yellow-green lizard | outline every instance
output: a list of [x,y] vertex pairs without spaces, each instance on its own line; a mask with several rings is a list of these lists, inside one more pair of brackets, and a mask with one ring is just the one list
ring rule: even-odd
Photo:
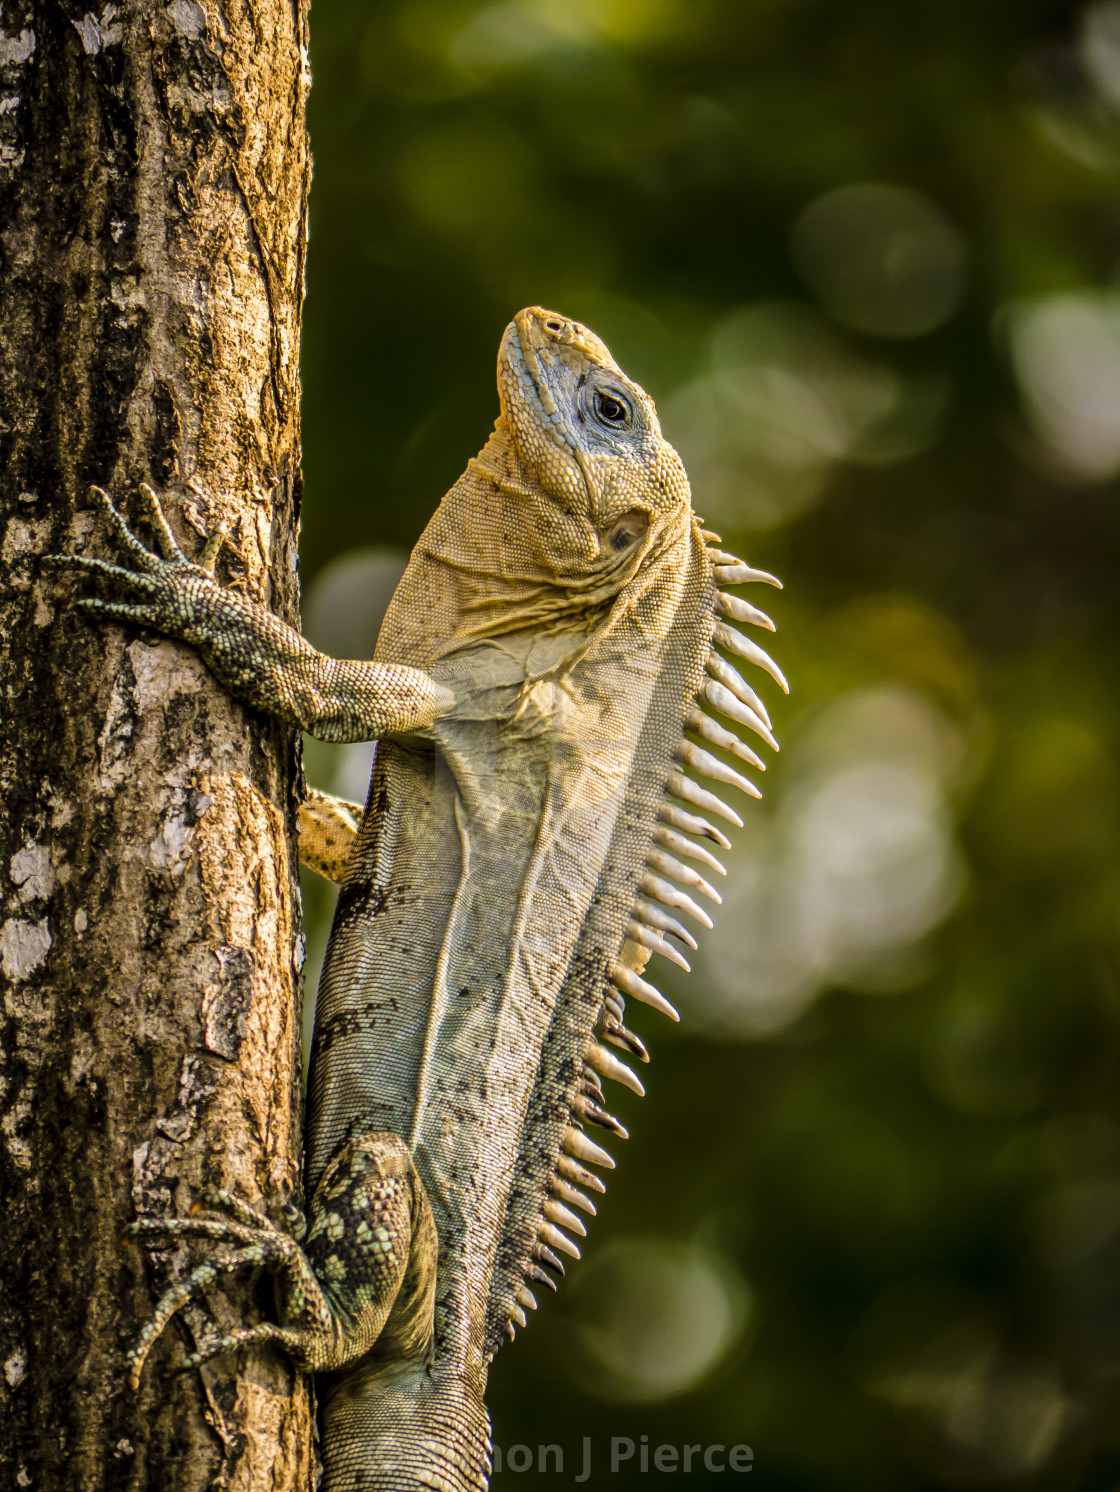
[[740,820],[693,772],[758,796],[726,756],[763,766],[740,732],[774,743],[764,705],[723,652],[757,663],[785,688],[779,669],[732,621],[772,628],[769,618],[722,587],[774,579],[719,551],[692,511],[684,466],[661,434],[653,403],[589,329],[547,310],[527,308],[506,328],[497,363],[501,414],[487,443],[446,496],[415,548],[369,664],[326,659],[264,609],[221,588],[212,577],[218,535],[194,565],[177,548],[154,493],[145,490],[159,555],[139,543],[104,493],[95,492],[132,568],[71,556],[55,561],[118,588],[128,600],[79,599],[92,616],[139,622],[194,644],[226,687],[248,702],[329,741],[380,738],[366,809],[312,793],[301,816],[301,854],[342,883],[317,1003],[306,1142],[307,1220],[280,1227],[242,1201],[217,1193],[202,1217],[139,1220],[138,1235],[212,1240],[218,1251],[161,1300],[132,1355],[133,1379],[172,1313],[221,1270],[261,1263],[277,1274],[280,1323],[249,1326],[207,1343],[193,1363],[245,1344],[275,1343],[320,1379],[326,1490],[482,1492],[488,1480],[490,1438],[483,1393],[490,1359],[536,1304],[531,1285],[553,1283],[604,1186],[592,1169],[615,1164],[587,1129],[625,1134],[605,1106],[602,1077],[643,1088],[617,1051],[648,1061],[644,1043],[623,1024],[626,997],[677,1016],[644,974],[653,952],[688,968],[674,941],[696,947],[680,916],[712,925],[694,894],[719,901],[701,870],[724,872],[709,846],[729,843],[712,819]]

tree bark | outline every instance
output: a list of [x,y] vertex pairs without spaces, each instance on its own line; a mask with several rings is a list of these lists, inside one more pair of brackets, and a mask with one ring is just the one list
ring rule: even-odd
[[0,23],[0,931],[0,1289],[0,1465],[5,1486],[41,1489],[296,1489],[311,1485],[309,1390],[277,1352],[252,1351],[177,1377],[171,1371],[216,1317],[228,1326],[269,1310],[270,1289],[239,1278],[207,1290],[207,1307],[185,1310],[156,1346],[137,1395],[129,1389],[122,1360],[162,1287],[196,1256],[184,1247],[153,1254],[119,1243],[125,1226],[140,1213],[186,1211],[202,1189],[226,1186],[252,1202],[290,1197],[298,1185],[300,929],[293,830],[299,764],[292,735],[231,702],[189,650],[146,632],[91,622],[70,606],[76,584],[39,568],[49,551],[119,557],[84,496],[90,481],[109,488],[134,518],[133,489],[142,478],[166,493],[168,518],[190,556],[216,523],[229,530],[218,572],[292,621],[297,613],[295,546],[299,499],[298,352],[309,164],[303,115],[307,85],[305,0],[122,0],[95,10],[69,0],[5,0]]

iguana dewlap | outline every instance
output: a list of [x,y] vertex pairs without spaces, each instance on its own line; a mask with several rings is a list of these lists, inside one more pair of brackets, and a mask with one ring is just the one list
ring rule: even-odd
[[498,357],[501,415],[487,444],[447,495],[418,543],[386,618],[372,664],[326,660],[261,608],[231,595],[180,554],[150,496],[162,561],[138,545],[102,493],[100,498],[138,571],[78,558],[64,562],[125,584],[134,601],[78,603],[96,614],[133,618],[195,643],[227,687],[252,703],[331,740],[381,737],[365,812],[315,794],[302,819],[309,861],[343,880],[318,996],[308,1107],[305,1228],[288,1231],[222,1193],[210,1218],[140,1220],[136,1232],[216,1239],[227,1251],[165,1296],[134,1352],[134,1377],[168,1317],[221,1267],[262,1262],[278,1273],[281,1326],[254,1326],[207,1345],[195,1362],[244,1343],[280,1343],[303,1368],[323,1373],[323,1455],[329,1492],[479,1491],[487,1484],[490,1428],[482,1397],[490,1358],[535,1304],[529,1281],[549,1284],[594,1206],[586,1191],[604,1189],[589,1166],[614,1166],[587,1127],[625,1133],[605,1108],[601,1076],[643,1088],[612,1048],[648,1061],[643,1043],[622,1025],[626,995],[677,1016],[643,974],[653,951],[688,966],[669,938],[696,946],[676,914],[712,925],[690,892],[720,899],[687,858],[723,873],[705,842],[728,844],[704,813],[739,820],[685,768],[757,795],[755,787],[689,735],[761,767],[758,757],[709,710],[773,743],[764,706],[713,642],[782,677],[767,656],[723,619],[773,624],[717,586],[773,579],[714,549],[691,510],[686,475],[647,397],[584,326],[532,307],[507,328]]

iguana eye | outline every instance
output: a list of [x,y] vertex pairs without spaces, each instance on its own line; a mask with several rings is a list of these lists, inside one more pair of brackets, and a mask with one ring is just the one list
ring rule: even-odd
[[620,397],[606,392],[599,391],[595,393],[594,405],[595,413],[602,422],[613,428],[624,428],[630,423],[631,415],[629,407]]
[[647,530],[649,521],[646,513],[636,510],[632,510],[621,517],[608,532],[605,539],[606,547],[617,552],[621,552],[629,547]]

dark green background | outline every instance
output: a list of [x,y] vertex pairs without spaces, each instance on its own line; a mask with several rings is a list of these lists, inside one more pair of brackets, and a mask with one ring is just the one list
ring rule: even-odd
[[[355,547],[406,551],[495,418],[494,359],[502,329],[518,306],[537,302],[589,322],[654,397],[693,471],[695,503],[739,553],[782,576],[774,650],[794,685],[788,703],[766,684],[783,750],[731,856],[727,904],[692,979],[665,978],[683,1022],[634,1016],[653,1053],[646,1101],[618,1100],[631,1132],[579,1266],[493,1367],[490,1396],[499,1444],[561,1444],[570,1486],[587,1435],[598,1467],[590,1487],[665,1484],[655,1471],[606,1474],[611,1435],[675,1444],[750,1443],[754,1483],[771,1489],[1114,1488],[1120,1484],[1120,1127],[1117,1123],[1120,849],[1116,741],[1120,203],[1120,9],[1017,0],[524,0],[484,7],[461,0],[322,1],[312,13],[314,191],[304,343],[305,479],[302,577],[313,634],[347,636],[321,567]],[[909,189],[882,200],[913,220],[900,239],[860,194],[812,202],[860,182]],[[308,771],[324,787],[361,773],[351,757],[313,750]],[[321,942],[326,895],[309,885],[312,943]],[[827,223],[835,204],[855,204],[854,240]],[[505,1470],[496,1487],[538,1480]]]

